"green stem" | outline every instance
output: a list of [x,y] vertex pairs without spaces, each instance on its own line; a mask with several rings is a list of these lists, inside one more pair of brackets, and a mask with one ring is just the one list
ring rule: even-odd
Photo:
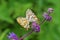
[[0,37],[0,40],[4,40],[3,39],[5,36],[9,31],[9,29],[6,29],[2,34]]
[[1,28],[0,30],[0,36],[1,34]]
[[34,30],[32,29],[31,31],[21,37],[23,39],[31,34]]

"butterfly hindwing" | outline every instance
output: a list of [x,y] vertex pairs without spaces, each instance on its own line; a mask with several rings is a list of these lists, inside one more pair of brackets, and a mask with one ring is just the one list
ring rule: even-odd
[[20,25],[28,30],[28,29],[30,26],[29,27],[29,22],[26,18],[20,17],[19,18],[18,16],[17,21]]

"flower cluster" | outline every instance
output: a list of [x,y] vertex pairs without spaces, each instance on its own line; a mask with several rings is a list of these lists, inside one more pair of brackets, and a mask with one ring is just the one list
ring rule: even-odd
[[53,12],[53,8],[48,8],[47,12],[43,12],[45,13],[43,15],[44,19],[41,23],[40,25],[38,23],[34,21],[33,23],[32,21],[31,27],[31,31],[26,34],[25,34],[21,37],[18,39],[18,38],[14,32],[13,34],[13,32],[8,35],[8,38],[12,40],[18,40],[22,40],[33,32],[40,32],[40,26],[41,24],[44,23],[45,19],[47,21],[51,21],[52,17],[49,15]]
[[12,32],[13,33],[9,33],[8,38],[12,40],[18,40],[18,38],[16,34]]
[[51,21],[52,17],[48,14],[50,14],[54,11],[53,10],[52,8],[48,8],[48,12],[44,12],[43,16],[47,21]]
[[36,22],[32,22],[32,30],[33,28],[35,32],[40,32],[40,24],[39,26]]

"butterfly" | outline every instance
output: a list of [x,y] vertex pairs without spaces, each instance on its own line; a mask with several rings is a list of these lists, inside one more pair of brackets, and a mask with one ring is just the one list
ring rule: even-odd
[[25,18],[23,17],[19,17],[18,16],[17,21],[22,27],[26,28],[27,31],[30,27],[29,23],[31,22],[38,21],[38,19],[34,13],[33,13],[31,9],[27,9],[26,13],[26,17]]

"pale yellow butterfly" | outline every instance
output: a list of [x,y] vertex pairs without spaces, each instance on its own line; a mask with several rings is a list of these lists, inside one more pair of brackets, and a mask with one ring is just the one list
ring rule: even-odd
[[39,19],[35,16],[37,15],[33,15],[35,14],[29,9],[27,9],[26,14],[26,18],[20,17],[17,18],[17,21],[20,25],[28,30],[30,27],[29,22],[33,22],[38,20]]

